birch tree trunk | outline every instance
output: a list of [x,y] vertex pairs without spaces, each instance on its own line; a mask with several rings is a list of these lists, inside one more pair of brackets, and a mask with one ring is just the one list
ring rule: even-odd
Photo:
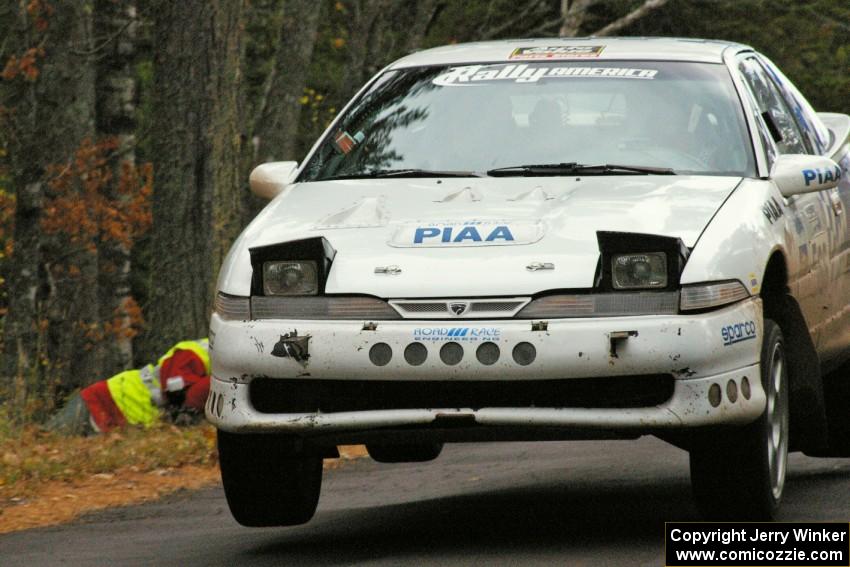
[[[96,121],[99,138],[112,137],[117,139],[117,152],[111,163],[115,178],[120,175],[121,161],[135,165],[135,144],[137,87],[134,70],[137,32],[139,24],[135,0],[96,0],[94,18],[95,32],[99,46],[96,82]],[[130,286],[131,255],[127,246],[117,242],[104,242],[97,248],[101,272],[98,284],[101,321],[118,321],[118,327],[105,339],[104,368],[108,375],[133,365],[132,338],[123,332],[132,326],[126,307],[131,299]]]

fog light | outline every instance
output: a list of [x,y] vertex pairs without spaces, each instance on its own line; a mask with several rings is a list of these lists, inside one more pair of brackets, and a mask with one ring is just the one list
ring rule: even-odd
[[718,407],[721,402],[721,387],[717,384],[712,384],[708,391],[708,399],[710,403],[713,407]]
[[392,349],[387,343],[377,343],[370,348],[369,355],[370,361],[377,366],[384,366],[389,363],[392,357]]
[[479,362],[484,365],[490,365],[494,364],[499,360],[500,352],[498,345],[492,342],[484,342],[476,349],[476,355]]
[[512,353],[514,361],[521,366],[526,366],[531,364],[536,359],[536,348],[531,343],[525,342],[521,342],[515,346]]
[[733,380],[729,380],[727,384],[726,391],[727,397],[729,401],[733,403],[737,401],[738,395],[738,388],[736,382]]
[[410,344],[405,348],[404,357],[407,363],[413,366],[418,366],[424,363],[427,358],[427,348],[421,343],[415,342]]
[[440,351],[440,357],[443,362],[448,365],[456,365],[463,359],[463,349],[461,345],[455,342],[451,342],[444,344]]
[[749,400],[751,396],[751,390],[749,381],[746,376],[742,378],[741,387],[741,392],[743,396],[746,400]]

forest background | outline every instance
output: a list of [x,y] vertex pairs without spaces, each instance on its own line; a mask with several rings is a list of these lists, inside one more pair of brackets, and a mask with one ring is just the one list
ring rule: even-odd
[[301,159],[343,105],[370,76],[397,57],[415,50],[444,44],[500,38],[597,35],[701,37],[746,42],[770,57],[808,97],[817,110],[850,113],[850,4],[845,0],[144,0],[3,0],[0,5],[0,414],[13,422],[40,421],[77,388],[150,361],[178,340],[206,336],[217,271],[233,240],[263,204],[247,191],[248,172],[260,162]]

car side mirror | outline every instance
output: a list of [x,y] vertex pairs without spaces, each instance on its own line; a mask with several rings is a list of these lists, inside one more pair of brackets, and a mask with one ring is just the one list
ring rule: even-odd
[[839,165],[831,159],[821,156],[798,154],[786,154],[778,157],[773,166],[770,176],[776,184],[783,196],[787,198],[793,195],[821,191],[836,187],[844,173]]
[[296,161],[285,161],[283,162],[272,162],[261,164],[254,168],[249,177],[249,182],[251,190],[254,194],[262,198],[268,199],[272,199],[282,191],[292,181],[293,175],[297,169],[298,165]]

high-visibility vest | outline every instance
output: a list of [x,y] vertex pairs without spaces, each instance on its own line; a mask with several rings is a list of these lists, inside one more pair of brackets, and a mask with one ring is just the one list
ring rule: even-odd
[[[155,423],[159,415],[159,411],[151,391],[142,376],[143,371],[150,372],[153,366],[149,365],[141,370],[128,370],[120,373],[107,380],[107,387],[114,402],[128,423],[142,425],[146,427]],[[159,389],[159,381],[157,377],[154,381],[157,392]]]
[[195,353],[203,362],[208,375],[210,371],[210,359],[208,351],[208,339],[180,341],[159,359],[156,366],[149,364],[141,369],[124,371],[107,380],[107,386],[114,402],[124,416],[128,423],[149,426],[157,421],[159,414],[158,406],[162,404],[162,397],[160,381],[160,369],[164,361],[171,356],[178,350],[188,350]]
[[206,370],[206,374],[210,374],[209,340],[205,337],[204,339],[181,341],[168,350],[157,362],[157,368],[161,367],[164,361],[173,355],[176,350],[188,350],[196,354],[202,361]]

